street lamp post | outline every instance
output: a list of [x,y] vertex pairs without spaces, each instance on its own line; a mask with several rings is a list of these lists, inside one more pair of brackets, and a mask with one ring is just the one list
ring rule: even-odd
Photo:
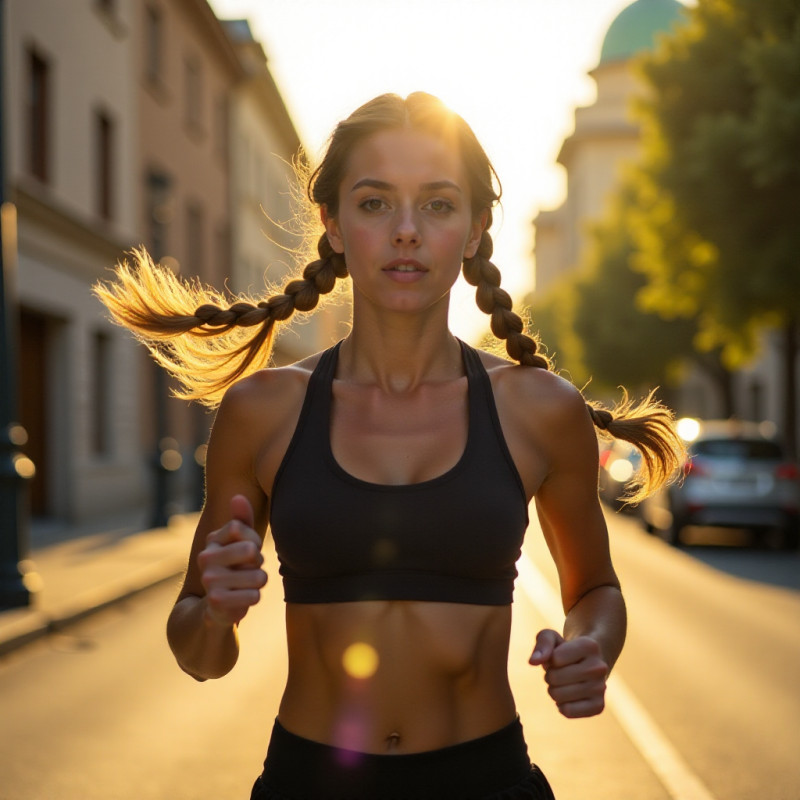
[[16,355],[17,311],[16,298],[12,296],[14,284],[12,272],[16,253],[16,216],[14,207],[6,201],[4,102],[5,75],[4,64],[4,1],[0,0],[0,316],[0,437],[0,610],[25,606],[31,602],[31,594],[27,588],[19,565],[27,548],[27,526],[24,491],[24,479],[32,474],[32,463],[20,453],[18,448],[26,443],[27,435],[16,419],[17,407],[17,372]]

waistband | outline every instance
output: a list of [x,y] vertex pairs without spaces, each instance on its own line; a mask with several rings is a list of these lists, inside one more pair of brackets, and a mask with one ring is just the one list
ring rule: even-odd
[[287,731],[276,719],[260,781],[264,788],[292,798],[338,798],[352,800],[407,798],[438,800],[445,798],[481,798],[497,794],[526,780],[532,769],[521,724],[518,718],[509,725],[486,736],[437,750],[401,755],[372,754],[342,749],[309,740]]

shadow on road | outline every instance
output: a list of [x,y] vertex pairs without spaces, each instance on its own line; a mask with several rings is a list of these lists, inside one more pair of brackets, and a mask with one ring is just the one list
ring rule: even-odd
[[790,589],[800,592],[800,552],[772,549],[755,542],[748,531],[732,529],[700,528],[689,528],[684,530],[683,537],[685,541],[683,552],[716,569],[741,578]]

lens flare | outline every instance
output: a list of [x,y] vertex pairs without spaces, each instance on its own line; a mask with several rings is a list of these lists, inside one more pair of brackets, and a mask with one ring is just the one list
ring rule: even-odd
[[676,427],[679,434],[685,441],[690,442],[697,438],[700,431],[700,424],[696,419],[690,418],[682,418],[677,421]]
[[371,677],[376,672],[379,662],[379,658],[375,649],[369,644],[362,642],[355,642],[346,648],[342,657],[343,666],[346,672],[352,677],[360,679],[365,679]]

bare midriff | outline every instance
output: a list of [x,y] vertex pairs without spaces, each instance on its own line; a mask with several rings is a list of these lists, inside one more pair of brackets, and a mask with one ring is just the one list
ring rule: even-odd
[[507,674],[507,660],[512,607],[406,601],[369,601],[327,604],[286,604],[289,665],[288,681],[279,710],[279,720],[287,730],[314,741],[363,752],[381,754],[404,754],[438,749],[485,736],[512,722],[516,714]]

